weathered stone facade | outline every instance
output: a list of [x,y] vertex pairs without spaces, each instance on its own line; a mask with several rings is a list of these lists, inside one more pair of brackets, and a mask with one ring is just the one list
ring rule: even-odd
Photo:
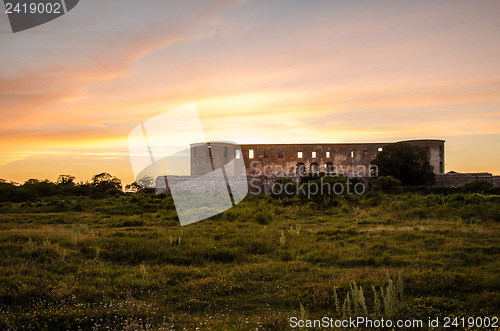
[[[288,177],[298,181],[301,172],[321,172],[342,174],[348,177],[362,177],[367,184],[376,174],[370,173],[370,163],[376,156],[388,143],[297,144],[246,144],[237,146],[231,143],[218,142],[214,143],[197,143],[191,145],[191,176],[170,177],[170,181],[178,182],[189,181],[189,189],[195,192],[209,192],[215,178],[207,177],[200,177],[193,181],[193,177],[203,176],[214,168],[224,167],[227,178],[236,178],[241,180],[246,174],[249,193],[268,193],[277,178]],[[494,176],[489,173],[460,173],[450,172],[444,175],[444,140],[410,140],[405,142],[419,147],[425,150],[436,175],[436,186],[461,186],[479,178],[492,182],[495,187],[500,187],[500,176]],[[158,177],[157,193],[169,193],[169,188],[165,186],[165,179]],[[244,162],[244,170],[241,162],[230,162],[241,157]]]
[[462,186],[475,180],[485,180],[493,184],[494,187],[500,187],[500,176],[494,176],[490,173],[462,173],[450,172],[443,175],[436,175],[436,179],[435,186],[445,186],[449,187],[458,186]]
[[199,143],[191,144],[190,151],[190,168],[191,176],[201,176],[206,174],[214,169],[224,167],[227,176],[243,176],[247,173],[243,162],[232,162],[233,159],[239,159],[243,157],[242,152],[236,144],[221,142],[217,142],[215,143]]
[[[342,174],[352,174],[361,177],[370,176],[370,163],[376,156],[388,143],[369,143],[307,144],[246,144],[240,145],[241,151],[233,144],[216,142],[212,144],[212,152],[222,155],[229,161],[232,157],[243,157],[247,175],[267,176],[274,175],[288,176],[302,172],[322,172]],[[417,146],[425,150],[436,174],[444,174],[444,140],[409,140],[405,143]],[[191,176],[199,176],[206,172],[205,164],[210,157],[206,143],[191,144]],[[241,174],[241,169],[229,170],[228,176]]]
[[[157,178],[155,192],[158,194],[162,193],[167,194],[171,193],[168,181],[170,181],[171,186],[180,183],[181,183],[186,190],[193,193],[220,192],[220,187],[216,184],[221,180],[225,180],[225,177],[203,177],[181,176],[169,176],[168,180],[162,176]],[[274,175],[268,176],[247,175],[246,181],[248,188],[248,193],[253,194],[269,193],[272,189],[274,184],[278,178],[282,178],[285,176],[278,176]],[[292,179],[298,183],[300,182],[300,176],[294,174],[286,177]],[[368,188],[369,183],[374,177],[364,177],[362,179]],[[237,177],[238,181],[242,179],[242,177]]]
[[[440,174],[436,175],[436,181],[435,186],[449,187],[462,186],[473,181],[478,179],[490,182],[496,187],[500,187],[500,176],[494,176],[489,173],[449,173],[447,174]],[[189,191],[203,193],[211,190],[216,191],[214,181],[220,178],[215,177],[199,177],[194,180],[192,176],[171,176],[170,180],[176,182],[188,182],[190,186],[186,186]],[[269,193],[277,179],[285,176],[263,176],[249,175],[247,178],[248,188],[248,192],[252,194]],[[157,177],[156,193],[162,193],[169,194],[170,190],[165,178],[163,177]],[[362,178],[367,186],[376,177],[366,177]],[[296,173],[285,177],[291,178],[298,182],[300,178]]]

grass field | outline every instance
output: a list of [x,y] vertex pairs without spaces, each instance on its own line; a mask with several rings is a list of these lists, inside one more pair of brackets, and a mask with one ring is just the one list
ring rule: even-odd
[[500,304],[500,195],[462,194],[446,195],[406,193],[397,195],[379,194],[340,197],[334,207],[319,207],[315,204],[294,199],[274,199],[268,196],[249,196],[236,207],[208,220],[183,227],[179,226],[171,197],[162,195],[126,194],[93,199],[89,197],[50,197],[34,202],[0,204],[0,329],[150,329],[183,330],[208,329],[221,330],[288,329],[291,316],[314,318],[368,315],[372,317],[399,318],[424,318],[442,316],[498,316]]

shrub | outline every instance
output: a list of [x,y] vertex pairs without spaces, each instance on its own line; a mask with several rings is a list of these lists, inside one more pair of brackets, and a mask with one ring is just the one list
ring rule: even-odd
[[485,192],[490,190],[493,188],[493,184],[483,179],[484,180],[475,180],[469,183],[465,184],[462,188],[464,192],[471,193],[485,193]]
[[292,198],[296,193],[297,189],[297,185],[298,185],[294,179],[290,178],[277,178],[271,190],[271,197],[276,198]]
[[347,182],[347,178],[343,176],[325,176],[318,179],[309,181],[301,185],[298,196],[303,200],[308,199],[319,205],[325,206],[329,206],[333,204],[339,196],[345,195],[348,191]]
[[381,176],[372,181],[372,185],[371,188],[373,191],[386,193],[393,194],[397,194],[402,192],[402,190],[401,181],[398,180],[391,176]]
[[107,190],[104,193],[105,195],[110,196],[110,195],[114,196],[118,196],[124,193],[120,190],[116,188],[111,188]]
[[461,189],[460,187],[442,187],[436,186],[438,187],[430,187],[429,192],[435,194],[447,195],[451,194],[458,193],[462,190]]
[[258,212],[260,213],[256,213],[254,218],[256,222],[262,225],[266,225],[269,224],[272,219],[272,217],[270,213],[264,212]]

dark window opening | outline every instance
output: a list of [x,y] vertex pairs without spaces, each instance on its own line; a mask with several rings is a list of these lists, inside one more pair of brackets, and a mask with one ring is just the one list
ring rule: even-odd
[[328,173],[333,173],[334,169],[334,167],[333,163],[329,162],[328,161],[325,165],[325,172]]
[[305,173],[305,164],[301,162],[299,163],[298,163],[296,167],[296,171],[299,176],[303,176]]
[[267,150],[264,150],[263,155],[264,158],[268,158],[269,156],[269,154]]
[[284,157],[283,154],[283,150],[280,149],[278,152],[278,158],[283,158]]
[[227,158],[228,156],[228,147],[224,147],[224,158]]
[[311,165],[311,172],[314,173],[319,173],[320,171],[320,167],[318,163],[314,162]]

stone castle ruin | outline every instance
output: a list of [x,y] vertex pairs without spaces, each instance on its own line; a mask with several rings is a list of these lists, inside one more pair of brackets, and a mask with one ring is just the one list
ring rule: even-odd
[[[218,142],[211,144],[212,152],[221,155],[228,160],[232,157],[244,159],[245,171],[248,176],[293,176],[308,173],[317,173],[321,172],[339,174],[350,176],[369,177],[373,175],[370,169],[370,164],[388,143],[321,143],[299,144],[247,144],[239,145],[240,149],[234,144]],[[444,140],[410,140],[405,142],[419,147],[425,150],[434,169],[435,174],[444,174]],[[207,150],[206,143],[191,144],[191,176],[200,176],[204,174],[205,170],[203,166],[209,156]],[[236,175],[241,174],[241,169],[233,169],[229,175]]]
[[[377,170],[372,168],[370,164],[388,143],[318,143],[296,144],[246,144],[238,145],[227,142],[201,142],[190,145],[190,176],[169,177],[169,181],[182,182],[188,179],[192,186],[189,190],[205,190],[211,187],[211,178],[205,175],[216,168],[224,168],[224,177],[229,178],[242,178],[247,177],[249,192],[267,192],[277,178],[287,177],[298,180],[301,175],[308,173],[327,173],[361,178],[367,182],[378,175]],[[408,140],[403,142],[422,148],[426,152],[435,175],[437,186],[460,186],[478,179],[483,179],[491,183],[496,187],[500,187],[500,176],[494,176],[489,173],[457,173],[452,171],[445,174],[445,155],[444,140],[432,139]],[[165,178],[158,177],[156,193],[169,193],[168,185]]]

